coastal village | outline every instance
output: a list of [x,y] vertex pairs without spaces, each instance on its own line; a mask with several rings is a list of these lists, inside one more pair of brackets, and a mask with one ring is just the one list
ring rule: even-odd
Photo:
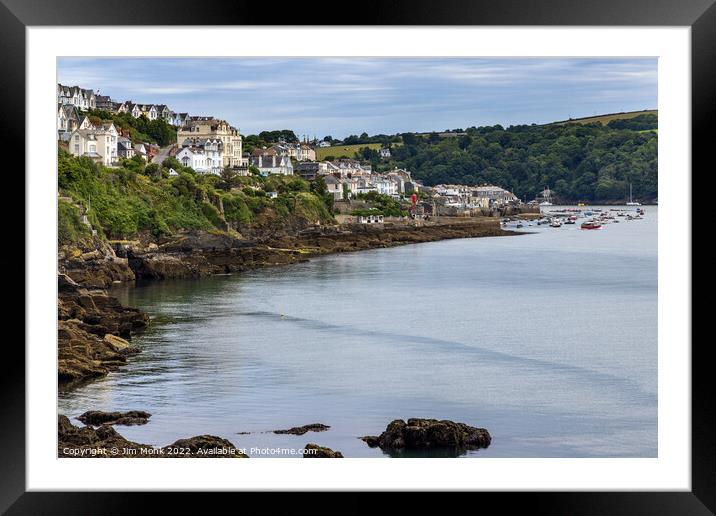
[[[601,229],[603,225],[644,219],[645,211],[633,200],[630,182],[627,208],[609,209],[552,206],[560,201],[538,175],[530,191],[513,182],[513,188],[533,198],[528,203],[500,184],[474,183],[511,181],[503,176],[442,176],[425,184],[415,176],[428,177],[418,164],[394,159],[411,145],[405,138],[380,142],[362,152],[352,139],[297,137],[291,130],[267,131],[271,138],[245,134],[222,114],[178,112],[167,104],[138,103],[130,99],[116,99],[82,87],[57,84],[58,204],[57,299],[57,386],[65,393],[111,373],[122,374],[135,355],[148,350],[132,339],[152,324],[183,324],[179,319],[152,317],[141,309],[123,305],[113,288],[140,280],[194,279],[302,263],[320,256],[460,238],[515,237],[524,226],[572,227],[582,217],[581,229]],[[162,425],[163,403],[156,404],[157,417],[143,410],[116,411],[120,392],[109,403],[95,406],[82,400],[82,412],[66,405],[58,410],[58,457],[163,457],[182,451],[181,457],[261,457],[260,448],[240,449],[228,439],[207,433],[177,440],[166,446],[141,444],[124,438],[112,425]],[[450,420],[413,418],[386,420],[387,427],[376,426],[375,435],[349,436],[355,445],[345,453],[403,455],[406,451],[441,455],[446,449],[472,452],[490,447],[492,439],[488,429]],[[332,422],[309,423],[298,418],[293,427],[251,432],[233,428],[230,437],[244,443],[265,434],[301,436],[309,432],[329,432]],[[300,452],[301,457],[342,458],[344,453],[309,441]],[[431,134],[424,138],[450,138],[456,154],[477,162],[457,143],[470,136],[461,131]],[[292,323],[281,307],[280,313],[261,312],[262,322]],[[350,300],[350,293],[334,286],[333,277],[326,274],[325,289]],[[371,303],[382,286],[375,276],[369,278]],[[309,295],[291,284],[301,302]],[[403,263],[390,263],[390,277],[399,269]],[[191,284],[192,295],[202,295],[196,284]],[[504,277],[514,284],[509,266]],[[412,294],[401,284],[400,296]],[[494,296],[487,295],[484,303],[493,305]],[[194,382],[194,369],[185,378]],[[123,451],[106,455],[106,449]],[[652,139],[651,132],[638,138]]]
[[[373,192],[408,204],[411,219],[426,219],[432,216],[504,215],[512,213],[516,207],[526,207],[513,193],[496,185],[471,186],[443,183],[429,188],[413,177],[410,171],[398,168],[377,172],[370,164],[351,157],[317,160],[317,149],[332,147],[329,142],[304,137],[303,141],[280,141],[270,146],[244,151],[243,138],[238,128],[220,117],[177,112],[165,104],[144,104],[129,100],[117,100],[82,87],[57,84],[57,136],[59,144],[76,157],[87,157],[107,167],[117,167],[124,160],[138,156],[147,163],[161,164],[170,157],[199,174],[220,174],[226,169],[239,176],[257,174],[266,177],[276,174],[285,176],[296,175],[310,182],[323,177],[328,192],[333,196],[336,219],[340,222],[383,223],[383,216],[379,214],[372,216],[364,209],[371,206],[359,200]],[[163,147],[154,143],[132,139],[131,134],[111,122],[93,123],[88,113],[95,110],[116,114],[128,114],[135,118],[143,117],[149,121],[161,120],[176,130],[176,143]],[[382,160],[390,157],[390,146],[382,146],[378,152]],[[355,217],[351,215],[362,209],[365,213]],[[169,175],[177,175],[176,171],[170,170]],[[270,198],[276,192],[267,192]]]

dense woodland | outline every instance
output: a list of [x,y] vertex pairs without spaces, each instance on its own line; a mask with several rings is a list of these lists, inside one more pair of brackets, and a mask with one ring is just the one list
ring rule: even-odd
[[391,146],[392,158],[388,161],[382,160],[375,149],[363,148],[359,153],[360,157],[371,162],[375,169],[382,170],[397,166],[412,171],[414,178],[421,180],[428,186],[443,183],[480,184],[485,183],[496,184],[512,191],[523,200],[532,200],[546,187],[550,188],[559,201],[619,201],[628,198],[631,182],[634,197],[643,200],[652,200],[658,197],[658,169],[657,158],[658,136],[656,115],[647,114],[624,120],[614,120],[605,125],[597,123],[585,125],[576,123],[542,125],[470,127],[462,131],[463,135],[446,137],[433,133],[422,135],[411,133],[402,134],[402,144]]

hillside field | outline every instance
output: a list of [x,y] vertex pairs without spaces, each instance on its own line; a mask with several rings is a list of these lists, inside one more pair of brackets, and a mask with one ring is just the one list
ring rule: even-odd
[[613,120],[634,118],[640,115],[651,114],[658,115],[658,110],[641,110],[643,111],[638,111],[619,113],[615,113],[574,119],[555,122],[547,125],[560,125],[570,123],[584,124],[595,123],[600,123],[604,126]]
[[383,146],[379,143],[371,143],[367,144],[360,144],[341,146],[323,147],[325,148],[318,147],[316,150],[317,160],[324,160],[326,156],[332,156],[335,158],[353,158],[356,152],[361,148],[368,147],[372,149],[379,150]]

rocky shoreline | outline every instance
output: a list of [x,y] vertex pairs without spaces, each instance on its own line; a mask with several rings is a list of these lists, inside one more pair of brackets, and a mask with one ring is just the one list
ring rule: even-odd
[[[60,388],[65,390],[120,369],[132,355],[141,351],[131,344],[132,335],[148,326],[150,318],[138,309],[124,306],[107,291],[113,285],[140,279],[198,278],[215,274],[236,273],[257,268],[298,263],[317,256],[449,239],[511,235],[516,233],[501,230],[498,219],[486,218],[453,221],[416,227],[408,225],[374,227],[370,226],[340,226],[308,228],[292,234],[274,233],[265,238],[247,239],[238,234],[214,232],[185,232],[170,238],[158,239],[145,235],[135,241],[105,241],[97,239],[83,248],[66,246],[60,248],[58,258],[58,381]],[[66,416],[58,416],[58,457],[160,457],[175,456],[198,457],[246,457],[232,443],[216,436],[197,436],[160,448],[129,441],[114,430],[112,424],[144,424],[150,415],[140,411],[124,414],[89,411],[81,416],[88,427],[75,427]],[[342,453],[309,442],[305,458],[342,458]],[[301,435],[309,431],[320,432],[331,428],[327,425],[313,424],[274,432]],[[177,450],[184,451],[181,455],[171,453]]]
[[60,248],[58,258],[58,378],[61,388],[70,388],[78,383],[105,375],[122,367],[130,356],[140,351],[131,344],[132,334],[145,328],[149,323],[148,316],[135,308],[125,307],[106,290],[113,285],[141,279],[163,279],[196,278],[217,274],[236,273],[258,268],[298,263],[317,256],[449,239],[510,235],[515,233],[502,230],[496,218],[455,219],[416,227],[409,224],[377,226],[361,225],[305,228],[290,234],[286,232],[271,232],[267,236],[248,239],[237,233],[190,231],[159,239],[144,235],[134,241],[103,241],[98,239],[83,248],[68,246]]
[[81,458],[248,458],[246,454],[229,441],[220,437],[208,435],[195,436],[187,439],[180,439],[169,445],[162,447],[156,447],[129,441],[120,434],[109,424],[102,424],[97,428],[88,425],[83,427],[74,426],[66,416],[58,415],[58,457]]

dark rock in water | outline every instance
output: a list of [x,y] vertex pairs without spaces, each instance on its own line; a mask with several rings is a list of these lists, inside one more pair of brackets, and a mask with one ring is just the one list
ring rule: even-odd
[[371,447],[379,447],[385,450],[442,448],[467,449],[487,448],[491,442],[491,436],[485,428],[477,428],[461,423],[445,420],[411,418],[406,422],[402,420],[395,420],[391,422],[380,436],[365,436],[360,438]]
[[176,441],[170,445],[162,449],[177,456],[217,458],[225,457],[246,458],[249,456],[239,450],[229,441],[219,437],[208,435],[201,435],[185,439],[181,439]]
[[181,439],[170,445],[163,448],[156,448],[152,446],[129,441],[121,435],[111,426],[104,424],[95,429],[90,426],[78,427],[73,425],[65,415],[58,415],[58,457],[92,458],[127,458],[131,457],[150,458],[168,457],[173,458],[205,457],[218,458],[247,457],[229,441],[218,437],[205,435]]
[[328,430],[330,426],[318,423],[306,425],[299,427],[293,427],[289,429],[281,430],[276,430],[272,433],[279,434],[283,434],[302,435],[310,431],[315,432],[320,432]]
[[340,451],[334,451],[331,449],[326,447],[322,447],[314,443],[310,443],[305,445],[303,454],[303,458],[344,458]]
[[87,425],[99,426],[104,424],[111,425],[125,425],[125,426],[146,424],[151,414],[143,411],[113,412],[88,411],[76,418]]
[[136,457],[149,456],[142,454],[142,450],[153,450],[152,445],[145,445],[129,441],[114,430],[111,426],[103,425],[96,429],[89,426],[81,427],[75,427],[65,415],[58,415],[58,457]]

